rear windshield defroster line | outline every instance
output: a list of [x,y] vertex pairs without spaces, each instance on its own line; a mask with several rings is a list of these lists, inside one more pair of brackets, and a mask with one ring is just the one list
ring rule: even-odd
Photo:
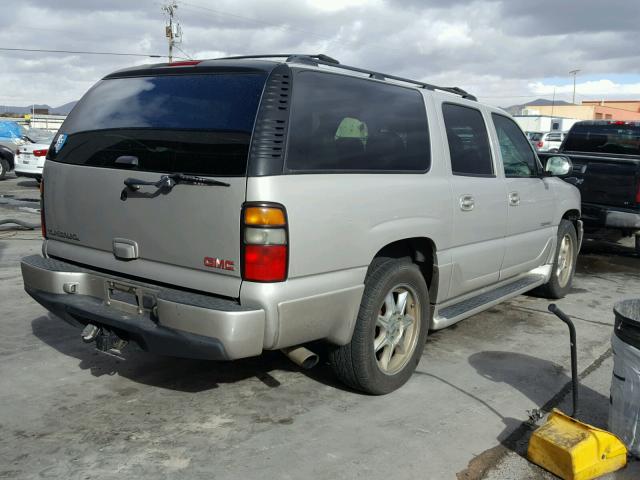
[[[51,160],[78,165],[155,172],[174,173],[178,172],[195,175],[241,176],[246,174],[249,145],[259,103],[266,78],[266,74],[208,74],[204,75],[173,75],[108,79],[100,82],[88,92],[63,124],[49,156]],[[138,159],[125,166],[115,160],[124,156]]]

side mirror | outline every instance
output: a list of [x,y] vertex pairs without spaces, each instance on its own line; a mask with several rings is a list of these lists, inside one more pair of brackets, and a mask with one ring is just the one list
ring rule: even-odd
[[573,167],[571,160],[567,157],[563,156],[552,156],[547,159],[545,168],[545,172],[553,176],[563,176],[568,175],[572,171]]

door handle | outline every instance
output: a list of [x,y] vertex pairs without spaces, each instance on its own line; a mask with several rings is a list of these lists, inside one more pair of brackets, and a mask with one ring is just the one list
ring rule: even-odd
[[475,201],[472,195],[462,195],[459,199],[459,205],[461,210],[464,211],[469,211],[473,210],[475,205]]
[[512,206],[518,206],[520,203],[520,198],[518,192],[510,192],[508,196],[509,200],[509,205]]

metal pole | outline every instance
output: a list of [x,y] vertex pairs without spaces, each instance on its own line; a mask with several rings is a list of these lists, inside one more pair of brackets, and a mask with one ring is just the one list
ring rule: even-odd
[[572,102],[575,106],[575,100],[576,82],[576,78],[577,74],[580,70],[581,69],[576,69],[569,72],[570,75],[573,75],[573,93]]
[[168,15],[168,26],[165,33],[168,40],[169,51],[168,52],[168,59],[169,63],[172,63],[173,57],[174,37],[173,20],[175,9],[177,9],[177,3],[174,1],[163,6],[162,8]]
[[569,317],[554,304],[550,304],[547,309],[554,314],[568,326],[570,335],[571,361],[572,391],[572,412],[571,417],[576,417],[578,410],[578,389],[579,385],[578,382],[577,359],[577,346],[575,326]]

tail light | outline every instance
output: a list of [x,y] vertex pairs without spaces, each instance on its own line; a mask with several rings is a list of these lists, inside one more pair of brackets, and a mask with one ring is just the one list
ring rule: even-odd
[[537,146],[538,148],[542,148],[544,144],[544,142],[542,141],[538,141]]
[[640,179],[638,182],[636,195],[635,200],[636,204],[640,205]]
[[44,192],[44,180],[43,178],[40,182],[40,205],[41,227],[41,231],[43,238],[46,238],[46,230],[45,215]]
[[46,156],[48,151],[47,149],[41,149],[37,150],[33,150],[33,154],[35,157],[39,157]]
[[243,209],[242,214],[242,276],[244,280],[259,282],[280,282],[286,280],[288,265],[288,233],[286,213],[283,206],[274,204],[246,204]]

